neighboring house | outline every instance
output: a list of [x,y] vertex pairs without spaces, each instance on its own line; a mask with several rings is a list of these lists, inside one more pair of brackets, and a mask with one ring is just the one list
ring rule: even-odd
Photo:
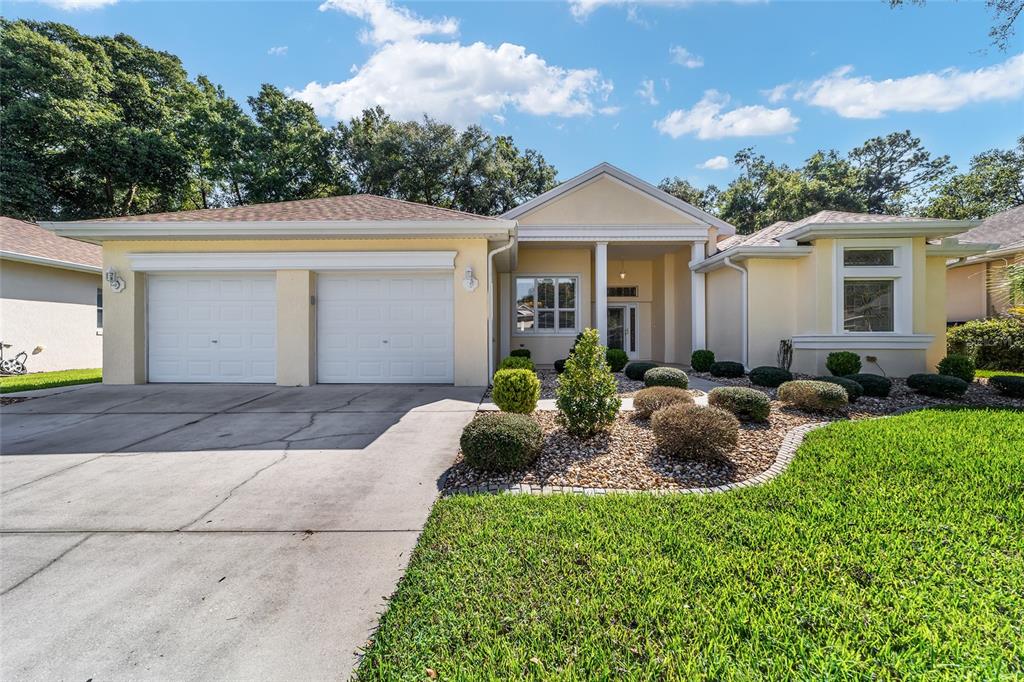
[[4,351],[5,358],[23,351],[30,353],[26,362],[29,372],[100,367],[102,363],[102,298],[101,279],[102,251],[100,247],[61,237],[36,225],[7,217],[0,217],[0,341],[11,346]]
[[[985,248],[947,243],[926,246],[925,240],[963,232],[975,223],[864,216],[828,222],[802,221],[777,232],[786,240],[746,247],[732,226],[608,164],[601,164],[496,219],[374,196],[361,195],[45,225],[59,234],[104,245],[104,262],[124,284],[119,294],[106,289],[104,382],[261,382],[285,385],[362,382],[486,384],[497,360],[515,348],[528,348],[539,365],[565,357],[578,331],[595,326],[607,345],[624,349],[631,358],[688,364],[692,349],[710,347],[720,358],[772,365],[780,338],[794,338],[797,370],[819,372],[829,349],[850,349],[880,356],[890,374],[921,371],[944,351],[945,259],[980,253]],[[856,279],[856,306],[844,308],[834,297]],[[835,267],[855,246],[866,262]],[[716,254],[720,238],[730,250]]]
[[947,313],[949,321],[958,322],[989,317],[1004,312],[1010,307],[1024,305],[1024,300],[1013,301],[1005,286],[1005,273],[1007,265],[1018,265],[1024,268],[1024,204],[995,214],[984,220],[977,227],[957,236],[959,242],[988,244],[994,247],[992,251],[956,260],[950,263],[947,278]]

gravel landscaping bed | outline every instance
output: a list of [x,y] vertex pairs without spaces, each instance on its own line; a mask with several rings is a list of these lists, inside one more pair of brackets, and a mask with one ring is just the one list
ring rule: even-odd
[[[799,426],[819,422],[878,417],[917,407],[952,406],[982,406],[1024,409],[1024,401],[1005,398],[984,384],[974,382],[962,400],[937,399],[921,395],[907,388],[902,380],[895,379],[890,397],[886,399],[863,397],[844,410],[831,414],[809,413],[790,408],[775,400],[776,389],[753,386],[772,397],[772,410],[767,423],[742,423],[737,447],[726,459],[708,458],[682,460],[660,453],[655,446],[648,420],[642,420],[629,413],[620,413],[610,431],[581,441],[557,426],[555,411],[538,411],[530,416],[542,427],[545,439],[541,455],[530,469],[501,474],[477,471],[466,464],[460,454],[448,473],[444,485],[445,492],[482,486],[532,485],[633,490],[667,490],[697,487],[712,487],[749,479],[767,470],[772,464],[787,433]],[[642,387],[642,382],[633,382],[621,376],[620,391],[624,388],[622,379],[636,387],[627,387],[627,395]],[[749,379],[728,380],[730,384],[750,386]]]
[[[556,390],[558,374],[553,369],[543,368],[537,368],[536,373],[541,384],[541,399],[552,399],[556,398],[555,390]],[[637,391],[645,387],[643,381],[636,381],[629,379],[622,372],[614,374],[618,384],[618,394],[623,397],[630,397]],[[489,387],[485,395],[484,400],[490,400],[491,392]]]

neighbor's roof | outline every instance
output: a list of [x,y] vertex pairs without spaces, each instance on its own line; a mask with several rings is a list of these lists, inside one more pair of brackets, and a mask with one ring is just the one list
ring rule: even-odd
[[102,251],[101,247],[58,236],[51,232],[34,224],[8,217],[0,216],[0,255],[6,258],[52,266],[93,271],[99,271],[102,267]]
[[981,243],[996,243],[1003,247],[1007,247],[1017,243],[1024,243],[1024,204],[995,214],[983,220],[977,227],[955,236],[960,242]]
[[783,221],[778,221],[767,227],[749,234],[743,235],[738,234],[717,242],[718,250],[724,250],[739,246],[774,246],[779,245],[775,237],[786,231],[793,223]]

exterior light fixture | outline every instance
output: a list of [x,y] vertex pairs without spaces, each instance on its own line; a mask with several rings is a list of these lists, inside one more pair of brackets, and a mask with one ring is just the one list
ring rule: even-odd
[[466,290],[472,292],[478,287],[479,283],[477,279],[474,275],[473,267],[468,267],[467,266],[462,284]]

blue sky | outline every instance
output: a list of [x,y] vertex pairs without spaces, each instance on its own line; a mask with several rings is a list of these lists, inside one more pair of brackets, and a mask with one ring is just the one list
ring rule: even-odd
[[520,146],[537,148],[566,178],[606,160],[653,182],[674,174],[698,183],[726,184],[735,174],[733,166],[722,167],[738,149],[752,145],[771,159],[798,164],[818,147],[846,150],[872,136],[909,128],[935,153],[948,154],[963,168],[972,154],[994,147],[1011,147],[1024,131],[1024,42],[1018,35],[1004,53],[988,45],[989,12],[982,2],[934,2],[893,11],[883,1],[845,2],[620,2],[616,0],[569,0],[561,2],[385,2],[381,0],[328,0],[324,2],[163,2],[112,0],[52,0],[6,3],[5,17],[63,21],[88,34],[128,33],[145,44],[177,54],[191,74],[205,73],[241,102],[268,81],[314,104],[325,125],[378,101],[399,117],[416,117],[423,111],[459,125],[477,121],[495,134],[511,134]]

